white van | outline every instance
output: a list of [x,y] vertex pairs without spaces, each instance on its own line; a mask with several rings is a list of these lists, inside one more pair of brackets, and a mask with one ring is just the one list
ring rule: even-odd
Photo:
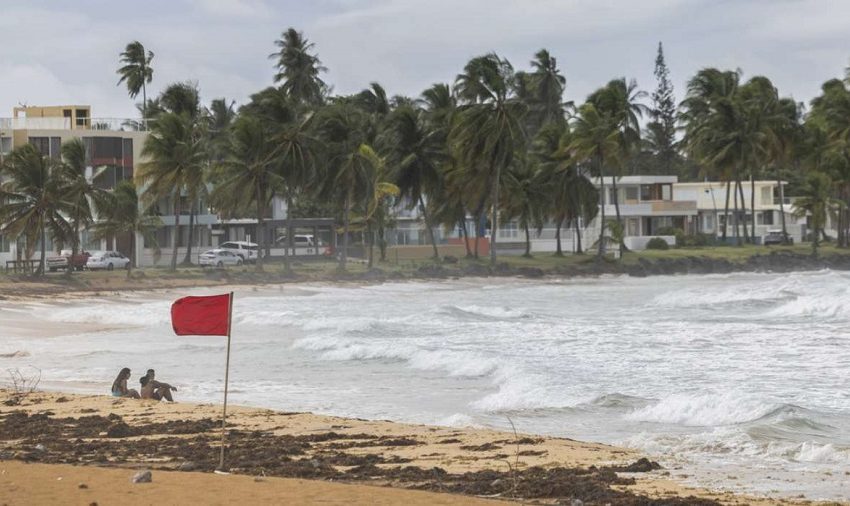
[[[332,256],[332,249],[320,239],[315,237],[311,234],[295,234],[292,239],[292,250],[289,251],[292,256],[317,255]],[[281,236],[276,239],[272,255],[281,256],[285,255],[287,246],[287,240],[286,236]]]
[[226,250],[240,257],[244,263],[254,263],[258,260],[259,251],[258,244],[245,241],[230,241],[221,244],[217,247],[220,249]]

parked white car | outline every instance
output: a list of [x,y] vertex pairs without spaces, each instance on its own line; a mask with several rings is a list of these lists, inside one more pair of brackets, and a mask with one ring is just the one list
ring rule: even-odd
[[242,258],[228,250],[222,249],[213,249],[205,252],[200,255],[198,261],[199,265],[205,268],[208,267],[213,267],[222,268],[228,265],[234,265],[239,266],[243,264]]
[[259,249],[257,244],[245,241],[231,241],[220,244],[218,249],[227,250],[241,258],[244,263],[254,263],[258,260]]
[[115,251],[92,251],[86,263],[86,268],[90,270],[103,269],[111,271],[115,269],[128,269],[130,265],[130,259]]
[[[324,243],[320,238],[316,238],[311,234],[297,234],[293,236],[292,249],[289,254],[294,256],[305,255],[314,256],[318,254],[326,256],[333,256],[332,248]],[[272,254],[278,256],[285,255],[287,246],[287,236],[279,236],[275,242]]]

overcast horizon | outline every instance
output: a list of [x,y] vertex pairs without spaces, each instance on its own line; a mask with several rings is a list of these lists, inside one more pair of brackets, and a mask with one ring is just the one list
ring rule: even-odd
[[527,69],[534,53],[542,47],[550,51],[568,82],[564,99],[582,102],[590,92],[616,77],[634,78],[649,93],[656,87],[653,72],[657,43],[662,42],[678,102],[684,95],[686,80],[702,67],[741,68],[744,79],[765,74],[778,87],[780,94],[808,104],[826,80],[843,76],[850,57],[850,1],[839,5],[821,0],[751,0],[747,1],[651,0],[640,2],[593,1],[439,0],[319,0],[310,3],[246,0],[153,0],[142,8],[93,0],[82,0],[69,5],[55,1],[36,1],[21,5],[3,5],[0,24],[0,117],[8,117],[18,103],[32,105],[89,104],[94,117],[136,117],[135,107],[124,86],[116,86],[119,54],[128,42],[138,40],[155,53],[153,82],[148,89],[149,98],[174,81],[196,81],[205,104],[218,96],[244,103],[250,94],[272,84],[274,41],[290,26],[304,32],[328,71],[323,77],[338,94],[356,93],[376,80],[391,94],[415,96],[434,82],[452,82],[470,58],[492,51],[509,59],[517,70]]

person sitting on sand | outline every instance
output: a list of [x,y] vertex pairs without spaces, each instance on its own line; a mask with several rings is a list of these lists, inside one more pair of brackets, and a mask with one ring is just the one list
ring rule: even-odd
[[155,372],[153,369],[149,369],[146,375],[140,379],[141,387],[141,398],[146,399],[151,399],[160,400],[164,399],[170,402],[174,402],[171,391],[175,391],[178,389],[166,383],[159,382],[155,380]]
[[131,375],[131,370],[125,367],[120,371],[111,388],[111,392],[114,397],[125,397],[139,399],[140,395],[136,389],[128,389],[127,382]]

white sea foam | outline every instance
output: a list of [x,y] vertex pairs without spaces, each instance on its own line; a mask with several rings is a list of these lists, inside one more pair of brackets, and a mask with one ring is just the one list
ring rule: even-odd
[[434,425],[463,428],[481,428],[482,426],[474,421],[472,417],[466,414],[460,413],[456,413],[447,417],[441,418],[434,421]]
[[697,395],[675,394],[666,397],[658,402],[637,410],[625,415],[625,419],[632,421],[677,424],[688,426],[714,426],[741,423],[757,419],[772,411],[777,405],[749,396],[734,392],[720,394],[710,393]]

